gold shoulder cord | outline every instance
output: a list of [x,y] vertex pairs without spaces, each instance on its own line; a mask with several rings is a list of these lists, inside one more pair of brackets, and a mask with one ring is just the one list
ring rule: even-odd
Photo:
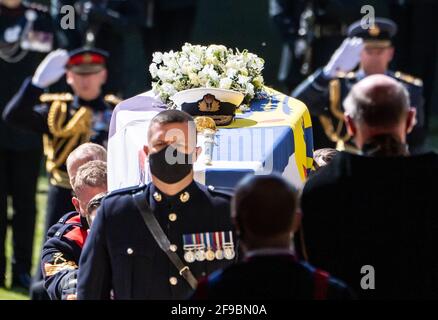
[[[52,174],[52,183],[64,187],[70,188],[68,177],[65,172],[58,169],[66,160],[71,151],[78,145],[89,141],[91,135],[92,111],[86,107],[82,107],[78,109],[70,120],[64,125],[67,118],[68,109],[66,101],[55,100],[51,104],[48,115],[48,127],[52,137],[45,134],[43,138],[44,144],[44,148],[47,159],[46,168],[48,172]],[[62,149],[61,153],[58,152]]]
[[334,129],[334,126],[329,116],[322,115],[318,116],[326,135],[331,141],[336,143],[336,149],[340,151],[345,150],[345,142],[349,140],[352,137],[347,133],[342,137],[340,137],[341,132],[344,125],[344,115],[340,108],[340,95],[341,97],[340,81],[339,79],[335,79],[329,82],[329,86],[330,106],[330,110],[334,117],[338,120],[336,132]]
[[109,95],[105,95],[104,100],[106,102],[111,104],[115,106],[124,100],[112,94],[107,94]]

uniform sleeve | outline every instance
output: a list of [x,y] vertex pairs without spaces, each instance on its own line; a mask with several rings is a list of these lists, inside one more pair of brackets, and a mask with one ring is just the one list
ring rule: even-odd
[[107,249],[105,218],[105,201],[99,209],[90,232],[87,238],[82,254],[80,258],[78,278],[78,300],[94,300],[109,299],[110,297],[111,283],[111,270],[110,261]]
[[72,273],[77,273],[78,264],[77,257],[79,257],[81,249],[73,242],[66,240],[68,239],[53,237],[46,241],[43,247],[42,254],[42,260],[41,265],[44,278],[44,285],[49,295],[52,300],[61,300],[63,297],[63,284],[65,283],[65,279],[71,278]]
[[10,123],[10,124],[23,129],[33,131],[39,133],[48,133],[47,114],[47,105],[39,105],[39,97],[45,90],[32,85],[30,76],[24,82],[22,86],[18,92],[7,105],[3,113],[3,117],[4,121]]
[[318,116],[322,114],[329,104],[329,92],[328,88],[330,80],[325,78],[323,74],[322,69],[318,69],[316,72],[311,75],[299,85],[292,93],[292,97],[304,102],[313,116]]

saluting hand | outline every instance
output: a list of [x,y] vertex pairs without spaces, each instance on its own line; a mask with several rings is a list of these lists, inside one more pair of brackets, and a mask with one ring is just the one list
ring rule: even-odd
[[32,79],[32,84],[38,87],[42,88],[46,88],[55,83],[65,74],[65,67],[68,61],[69,57],[68,52],[63,49],[57,49],[46,56],[44,60],[40,64],[37,69]]
[[360,60],[360,54],[363,48],[363,40],[360,38],[354,37],[345,39],[339,48],[335,52],[332,56],[328,64],[325,66],[323,71],[325,76],[329,78],[334,78],[338,72],[348,72],[352,70],[356,67]]

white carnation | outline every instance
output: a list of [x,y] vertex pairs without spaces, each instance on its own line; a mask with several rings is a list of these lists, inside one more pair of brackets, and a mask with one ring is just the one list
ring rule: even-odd
[[163,54],[160,52],[155,52],[154,54],[153,52],[153,57],[152,61],[157,64],[160,64],[162,61]]
[[250,96],[253,97],[255,93],[254,91],[254,87],[251,83],[247,83],[246,85],[245,94]]
[[250,79],[249,77],[243,75],[239,75],[238,77],[238,81],[237,81],[240,85],[244,85],[248,83]]
[[161,89],[166,95],[171,96],[177,93],[177,91],[173,85],[169,83],[164,83],[161,85]]
[[157,76],[158,69],[156,63],[151,63],[151,65],[149,67],[149,71],[152,77],[152,78],[156,78]]
[[158,78],[164,82],[170,81],[173,80],[175,75],[170,71],[166,69],[161,69],[163,68],[159,69],[158,68],[157,74]]
[[227,77],[228,78],[224,78],[220,79],[219,86],[219,88],[226,89],[230,89],[231,85],[232,85],[232,81],[231,79]]

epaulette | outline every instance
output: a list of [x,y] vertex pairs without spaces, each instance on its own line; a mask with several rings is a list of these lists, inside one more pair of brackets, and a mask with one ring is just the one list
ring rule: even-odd
[[215,187],[211,185],[208,185],[207,188],[210,193],[214,195],[217,195],[229,197],[233,197],[233,196],[235,192],[234,188],[226,187]]
[[25,1],[24,4],[26,8],[31,9],[42,12],[47,13],[49,12],[49,7],[45,5],[38,3],[33,2],[29,2]]
[[40,96],[40,101],[43,103],[57,101],[68,102],[73,101],[74,97],[71,93],[45,93]]
[[78,216],[79,214],[79,213],[75,211],[72,211],[68,213],[63,216],[63,217],[58,220],[58,224],[59,223],[65,224],[68,221],[74,217]]
[[61,226],[56,232],[53,237],[56,238],[60,239],[61,238],[67,233],[76,228],[80,228],[80,225],[76,223],[77,224],[69,223],[71,224],[66,224]]
[[352,71],[350,72],[343,72],[339,71],[336,75],[337,78],[341,78],[352,79],[356,78],[356,73]]
[[395,78],[410,84],[421,87],[423,86],[423,81],[420,79],[408,74],[405,74],[399,71],[398,71],[394,73],[394,76]]
[[124,100],[112,94],[107,94],[109,95],[105,95],[104,100],[106,102],[111,104],[115,106]]
[[119,189],[111,191],[104,199],[117,195],[128,194],[134,194],[138,192],[138,191],[145,190],[143,189],[147,186],[144,184],[141,185],[133,186]]

